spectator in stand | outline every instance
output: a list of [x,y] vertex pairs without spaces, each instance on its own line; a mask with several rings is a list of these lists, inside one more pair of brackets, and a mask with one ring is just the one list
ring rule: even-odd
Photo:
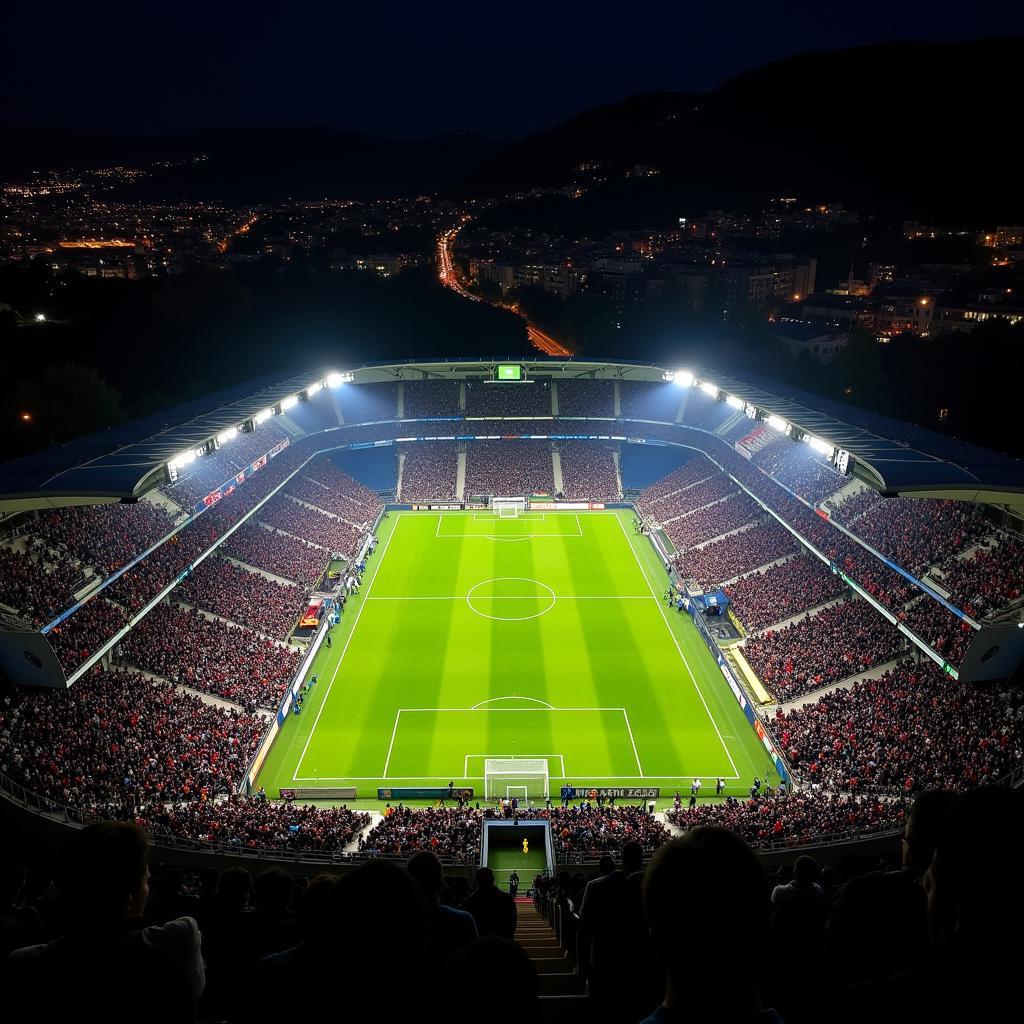
[[612,449],[600,444],[580,442],[560,442],[558,448],[562,472],[564,498],[573,501],[595,501],[618,500],[620,493]]
[[835,599],[846,590],[846,584],[814,556],[806,555],[796,557],[762,572],[745,576],[724,588],[736,614],[749,632],[754,632]]
[[793,552],[795,546],[791,533],[776,525],[760,525],[743,532],[679,554],[676,560],[679,573],[684,579],[694,579],[706,587],[716,586],[737,576],[743,575]]
[[487,867],[480,867],[475,876],[476,888],[462,903],[462,908],[470,913],[473,917],[480,936],[492,935],[511,940],[515,934],[517,919],[517,910],[515,900],[512,895],[497,888],[492,870]]
[[476,923],[470,913],[440,903],[443,886],[443,875],[440,862],[434,852],[423,850],[411,856],[407,866],[408,874],[419,887],[425,897],[428,916],[428,947],[430,956],[438,967],[457,951],[477,939],[478,935]]
[[465,484],[465,495],[495,494],[506,496],[530,495],[535,493],[554,494],[554,482],[550,444],[545,441],[479,441],[468,444]]
[[[12,1020],[70,1020],[80,1017],[111,1022],[147,1020],[185,1023],[196,1019],[196,1002],[204,989],[205,973],[197,924],[190,916],[148,927],[141,915],[148,897],[148,840],[142,828],[128,823],[105,823],[86,827],[69,841],[62,855],[57,875],[57,886],[69,925],[65,934],[55,942],[19,949],[9,956],[4,969],[6,1008]],[[100,983],[116,976],[116,985]]]
[[455,498],[458,453],[454,444],[419,442],[405,445],[403,449],[405,456],[401,481],[401,497],[403,501],[414,502],[437,500],[451,500]]
[[284,533],[254,525],[247,525],[234,532],[223,545],[224,554],[252,566],[307,585],[312,587],[319,583],[327,567],[330,553],[321,547],[316,547]]
[[[642,1024],[669,1024],[687,1019],[782,1024],[777,1014],[762,1009],[758,965],[764,964],[764,950],[771,946],[766,875],[758,859],[742,839],[720,828],[700,828],[664,846],[655,856],[643,881],[643,900],[655,959],[666,975],[665,1001]],[[745,966],[724,984],[697,984],[693,974],[694,950],[699,948],[717,952],[731,950]]]

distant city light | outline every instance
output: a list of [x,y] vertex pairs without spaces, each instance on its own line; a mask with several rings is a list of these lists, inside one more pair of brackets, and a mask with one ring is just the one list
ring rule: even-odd
[[35,316],[35,322],[44,322],[46,319],[46,313],[36,313]]
[[31,413],[27,412],[22,412],[20,415],[20,419],[24,422],[31,422],[33,417]]

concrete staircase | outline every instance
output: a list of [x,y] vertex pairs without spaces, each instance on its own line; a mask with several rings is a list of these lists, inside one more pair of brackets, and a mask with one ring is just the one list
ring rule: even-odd
[[518,917],[515,940],[528,955],[538,974],[540,996],[545,997],[578,997],[584,999],[583,981],[574,972],[574,961],[562,951],[554,930],[536,909],[532,900],[528,898],[517,898]]

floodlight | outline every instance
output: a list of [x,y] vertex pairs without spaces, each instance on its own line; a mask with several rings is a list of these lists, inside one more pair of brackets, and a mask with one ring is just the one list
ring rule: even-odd
[[823,455],[827,458],[832,459],[835,453],[834,447],[829,443],[811,435],[805,435],[804,441],[815,451]]
[[702,382],[699,386],[703,392],[713,399],[717,399],[719,391],[718,387],[708,382]]
[[298,402],[298,396],[292,395],[283,399],[280,404],[282,411],[286,411],[294,407]]
[[733,395],[728,395],[726,398],[726,403],[731,407],[738,410],[742,410],[744,406],[743,400]]
[[273,416],[273,408],[265,408],[256,414],[254,418],[255,425],[259,425],[261,424]]
[[777,431],[786,433],[790,425],[783,419],[775,415],[770,415],[765,419],[768,426]]
[[306,389],[306,393],[307,397],[311,397],[323,388],[323,382],[315,382]]
[[326,378],[326,383],[327,387],[332,388],[338,387],[344,382],[344,378],[342,374],[337,372],[331,372]]
[[236,437],[238,433],[238,428],[235,426],[227,429],[217,434],[216,438],[218,445],[222,445]]
[[675,383],[683,387],[689,387],[693,385],[695,379],[693,373],[685,369],[676,371],[673,376],[673,379]]

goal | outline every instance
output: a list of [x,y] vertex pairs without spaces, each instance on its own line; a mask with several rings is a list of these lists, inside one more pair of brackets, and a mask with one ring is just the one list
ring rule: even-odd
[[484,764],[485,797],[490,799],[517,796],[529,799],[547,799],[549,795],[549,768],[547,759],[496,759],[486,758]]
[[525,497],[493,497],[491,501],[491,510],[497,514],[499,518],[516,518],[526,510],[527,505],[527,501]]

